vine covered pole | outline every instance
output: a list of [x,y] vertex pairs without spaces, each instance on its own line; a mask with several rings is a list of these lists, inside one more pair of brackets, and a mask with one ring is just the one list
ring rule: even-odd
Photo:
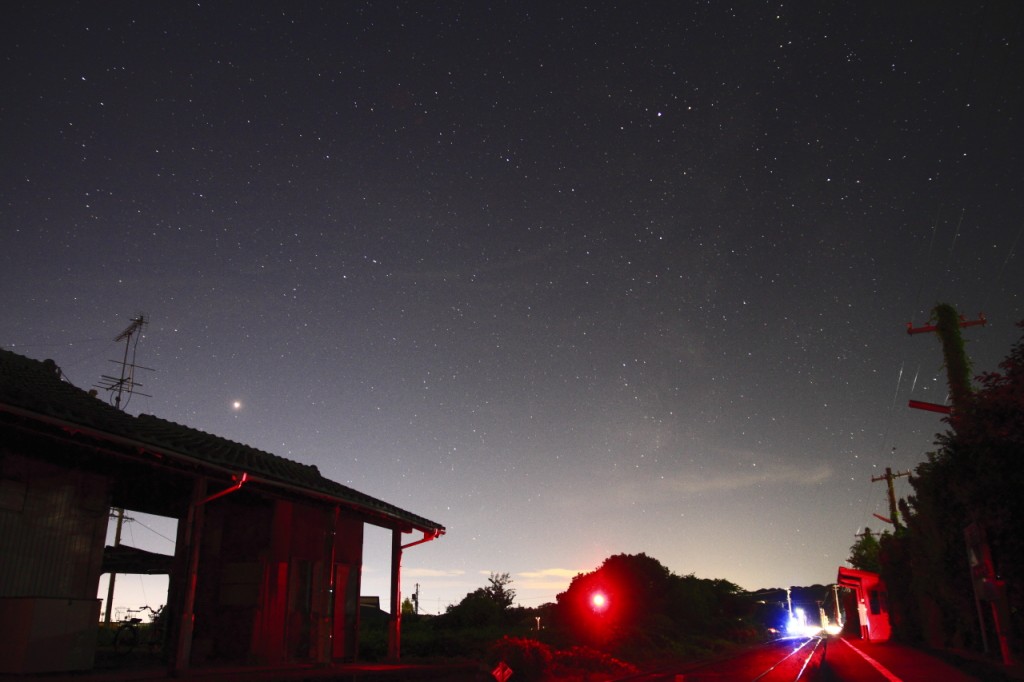
[[951,304],[941,303],[932,310],[932,324],[916,328],[911,323],[907,323],[907,333],[911,335],[928,332],[935,332],[942,346],[952,407],[911,400],[908,405],[913,408],[952,414],[954,430],[957,413],[962,414],[972,394],[970,379],[971,365],[965,350],[961,328],[987,324],[987,318],[981,313],[977,320],[965,320]]
[[937,335],[942,345],[952,405],[954,414],[961,412],[971,394],[970,377],[971,366],[966,354],[960,325],[961,320],[955,309],[950,304],[939,304],[933,311],[936,321]]

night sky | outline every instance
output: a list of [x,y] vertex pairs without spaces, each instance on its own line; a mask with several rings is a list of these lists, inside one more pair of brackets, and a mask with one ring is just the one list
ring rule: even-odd
[[[907,409],[907,399],[946,402],[940,345],[932,335],[906,335],[941,301],[990,324],[964,330],[976,372],[994,370],[1019,335],[1024,312],[1023,4],[1016,2],[622,2],[409,2],[9,3],[0,30],[0,293],[0,346],[36,359],[53,358],[73,384],[90,389],[125,351],[114,339],[140,312],[151,320],[136,350],[141,388],[126,406],[319,467],[324,476],[446,525],[448,535],[404,554],[403,594],[420,585],[422,610],[434,613],[486,583],[489,572],[509,573],[524,607],[553,600],[573,576],[618,553],[648,553],[677,574],[729,580],[746,589],[833,582],[859,532],[887,513],[886,488],[871,477],[916,467],[944,426],[938,414]],[[375,530],[367,535],[362,594],[387,596],[389,535]],[[173,522],[138,519],[124,542],[172,553]],[[160,596],[118,595],[127,606]]]

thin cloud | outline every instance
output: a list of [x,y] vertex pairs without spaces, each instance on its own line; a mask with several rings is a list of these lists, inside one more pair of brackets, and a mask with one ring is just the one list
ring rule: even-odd
[[[526,591],[542,591],[553,594],[566,590],[572,579],[585,571],[578,569],[559,568],[554,567],[531,571],[523,571],[516,574],[516,579],[513,586],[520,590],[520,596],[527,597]],[[553,599],[553,596],[549,596],[545,599]]]
[[402,575],[406,577],[416,577],[420,578],[433,577],[437,578],[458,577],[465,574],[465,570],[453,569],[441,569],[419,568],[407,568],[402,570]]
[[[746,463],[731,467],[721,466],[713,470],[703,468],[695,472],[680,472],[662,477],[639,478],[633,481],[607,486],[604,498],[606,509],[609,505],[628,506],[641,499],[650,505],[676,503],[682,498],[710,494],[722,494],[776,486],[799,487],[818,486],[833,478],[834,472],[830,465],[800,466],[769,463],[761,465]],[[560,504],[568,508],[577,506],[580,502],[579,497],[587,493],[579,490],[561,495]]]
[[830,479],[834,475],[830,466],[820,463],[817,467],[777,466],[751,467],[742,471],[720,472],[715,474],[683,475],[664,480],[662,487],[675,494],[696,494],[714,492],[734,491],[753,487],[781,485],[799,485],[803,486],[818,485]]
[[517,573],[517,575],[528,579],[559,578],[566,578],[570,579],[585,571],[578,569],[554,568],[548,568],[537,571],[526,571]]

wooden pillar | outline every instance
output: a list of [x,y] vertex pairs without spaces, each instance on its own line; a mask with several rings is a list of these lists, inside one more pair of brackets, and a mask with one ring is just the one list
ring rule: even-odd
[[363,538],[363,521],[357,518],[340,516],[336,528],[336,534],[334,564],[334,600],[331,649],[331,660],[334,662],[342,660],[351,662],[358,658],[359,628],[360,611],[359,604]]
[[337,552],[337,541],[339,508],[336,506],[327,512],[328,518],[323,560],[319,562],[317,572],[319,583],[318,598],[316,610],[317,619],[316,628],[316,662],[321,665],[329,665],[333,657],[333,621],[336,616],[335,605],[336,601],[335,594],[337,589],[335,567]]
[[194,626],[194,614],[196,591],[196,583],[200,554],[204,514],[204,502],[207,490],[207,480],[203,477],[198,477],[193,484],[192,497],[185,522],[185,552],[187,552],[187,572],[176,641],[175,651],[171,665],[173,675],[178,676],[189,670]]
[[277,664],[287,660],[289,653],[289,629],[294,626],[290,619],[292,615],[289,610],[289,591],[291,576],[291,547],[292,527],[295,510],[292,502],[284,500],[274,500],[269,541],[262,560],[262,576],[259,601],[259,608],[255,621],[250,648],[250,652],[254,659],[265,664]]
[[398,529],[393,529],[392,534],[390,608],[389,633],[389,658],[396,661],[400,659],[401,619],[401,597],[400,582],[402,547],[401,543],[402,531]]

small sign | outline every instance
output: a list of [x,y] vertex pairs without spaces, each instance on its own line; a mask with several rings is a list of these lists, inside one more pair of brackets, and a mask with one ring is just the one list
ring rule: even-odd
[[511,668],[503,661],[501,661],[492,672],[492,676],[499,682],[505,682],[512,676],[513,672]]

